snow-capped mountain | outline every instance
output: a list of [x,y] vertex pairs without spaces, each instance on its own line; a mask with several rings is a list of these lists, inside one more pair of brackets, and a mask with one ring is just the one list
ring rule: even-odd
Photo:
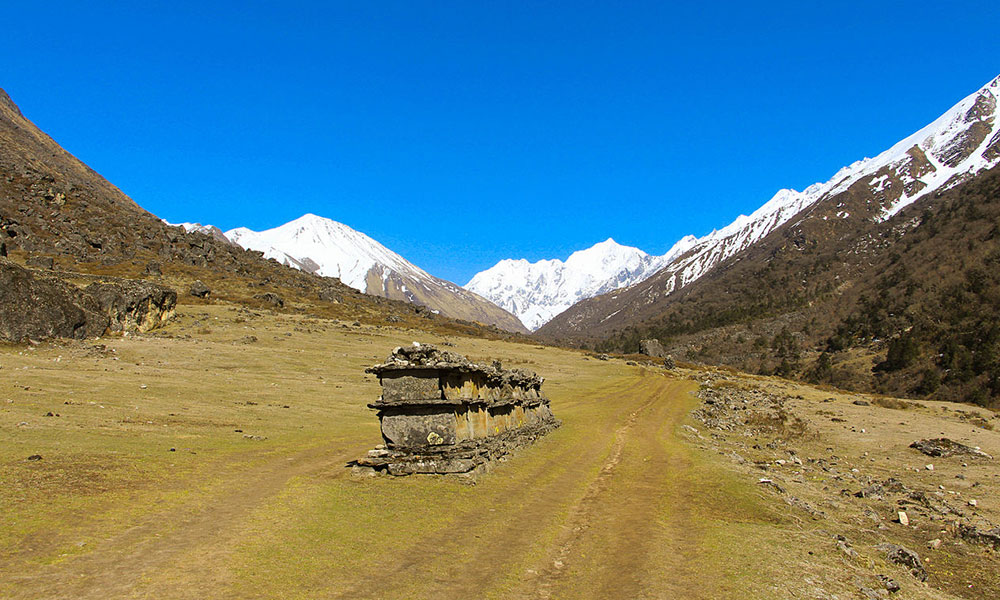
[[681,240],[664,256],[650,255],[637,248],[621,245],[610,238],[587,249],[575,252],[564,262],[558,259],[542,260],[532,263],[524,259],[504,259],[489,269],[476,274],[465,286],[514,314],[531,330],[535,330],[553,317],[581,300],[642,281],[660,269],[688,249],[696,239],[690,236]]
[[224,232],[227,239],[245,248],[262,252],[265,258],[272,258],[286,265],[323,276],[339,278],[342,283],[366,293],[412,302],[439,311],[446,316],[492,324],[510,331],[526,331],[517,318],[485,299],[450,282],[434,277],[370,237],[341,223],[312,214],[307,214],[286,224],[260,232],[241,227]]
[[[714,266],[736,254],[762,238],[806,208],[849,190],[870,195],[869,205],[879,205],[878,219],[887,219],[923,195],[953,186],[980,171],[996,164],[1000,155],[1000,144],[995,116],[997,99],[1000,94],[1000,76],[975,93],[967,97],[933,122],[874,158],[866,158],[840,170],[828,182],[814,184],[802,192],[783,189],[749,217],[741,215],[733,223],[698,240],[691,247],[691,251],[668,266],[668,277],[662,293],[668,294],[698,279]],[[848,217],[849,211],[843,211],[837,216]]]
[[951,188],[1000,163],[1000,128],[996,118],[1000,81],[998,77],[954,106],[933,122],[873,158],[866,158],[840,170],[828,182],[815,184],[803,191],[782,190],[750,216],[740,216],[734,222],[695,241],[688,250],[671,261],[653,277],[619,293],[613,293],[599,302],[579,303],[546,326],[547,335],[581,335],[619,326],[653,312],[653,308],[674,292],[699,279],[717,265],[747,249],[790,220],[812,218],[847,220],[886,221],[921,197]]

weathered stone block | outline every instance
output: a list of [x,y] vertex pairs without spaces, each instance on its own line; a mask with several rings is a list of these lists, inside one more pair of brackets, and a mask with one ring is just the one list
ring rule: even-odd
[[383,388],[383,400],[388,402],[420,399],[427,400],[441,399],[443,397],[439,378],[437,370],[410,370],[393,373],[385,373],[380,376]]
[[434,446],[456,443],[456,423],[454,410],[450,408],[435,411],[423,408],[418,415],[412,412],[405,414],[382,414],[381,423],[383,436],[390,447],[413,447]]
[[372,366],[367,372],[377,374],[383,387],[382,400],[369,406],[378,411],[383,436],[388,447],[374,451],[352,463],[394,476],[421,473],[454,474],[467,478],[484,471],[489,462],[508,454],[558,426],[540,389],[543,379],[532,372],[517,369],[505,371],[498,362],[488,365],[474,364],[464,357],[415,343],[413,347],[397,348],[383,364]]

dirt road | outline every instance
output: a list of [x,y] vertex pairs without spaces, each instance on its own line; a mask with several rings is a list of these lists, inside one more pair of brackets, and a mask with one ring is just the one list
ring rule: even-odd
[[[300,585],[285,589],[288,597],[369,598],[615,598],[696,597],[689,575],[697,567],[699,531],[687,514],[697,492],[690,476],[691,462],[675,431],[691,406],[691,384],[658,375],[633,375],[609,382],[565,411],[569,424],[547,440],[497,468],[472,488],[452,482],[439,516],[371,548],[360,528],[348,536],[319,533],[320,548],[286,547],[287,552],[326,552],[337,562],[336,544],[368,546],[358,568],[304,573]],[[193,504],[138,518],[132,527],[111,533],[91,551],[5,578],[13,598],[180,598],[270,596],[275,589],[253,584],[260,568],[268,569],[268,553],[293,543],[282,536],[283,520],[268,518],[272,504],[295,482],[308,490],[299,520],[324,510],[323,502],[307,500],[326,486],[347,486],[354,493],[379,498],[381,485],[404,491],[408,480],[354,482],[342,466],[358,449],[325,444],[265,460]],[[247,554],[266,546],[263,561],[247,562]],[[407,519],[405,514],[384,514],[384,520]],[[584,423],[586,432],[572,431]],[[434,503],[433,489],[426,501]]]

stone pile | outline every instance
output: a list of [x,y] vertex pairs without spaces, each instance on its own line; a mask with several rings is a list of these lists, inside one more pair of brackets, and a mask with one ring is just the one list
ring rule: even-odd
[[365,370],[378,376],[383,390],[382,396],[368,407],[377,411],[384,443],[351,464],[358,474],[384,473],[394,475],[427,474],[476,475],[491,464],[560,425],[550,410],[549,401],[541,392],[542,378],[529,371],[503,369],[499,362],[488,365],[477,364],[460,355],[417,343],[410,347],[397,347],[385,362]]

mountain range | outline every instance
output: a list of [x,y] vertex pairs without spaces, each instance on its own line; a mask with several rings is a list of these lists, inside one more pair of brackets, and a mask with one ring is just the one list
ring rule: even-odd
[[[600,335],[656,310],[657,302],[699,279],[713,268],[752,246],[807,208],[850,191],[850,195],[869,194],[868,207],[879,207],[872,219],[888,219],[920,197],[953,186],[996,163],[997,144],[993,134],[997,83],[996,79],[950,109],[933,122],[874,158],[861,160],[841,169],[828,182],[815,184],[802,191],[782,189],[749,216],[741,215],[731,223],[700,238],[685,236],[664,256],[651,256],[638,249],[621,246],[610,240],[573,254],[565,263],[558,260],[502,260],[491,268],[475,275],[465,286],[517,315],[532,330],[538,330],[558,316],[557,322],[542,330],[543,335],[558,338]],[[828,218],[847,218],[850,211],[840,210]],[[580,301],[606,294],[611,296],[589,304]],[[641,287],[642,291],[623,291],[633,286]]]

